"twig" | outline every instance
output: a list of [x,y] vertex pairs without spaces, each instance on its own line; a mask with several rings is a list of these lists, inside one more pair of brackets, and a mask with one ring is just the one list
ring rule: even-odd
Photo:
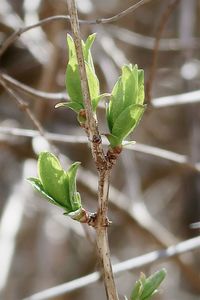
[[[8,282],[8,277],[11,267],[15,249],[17,241],[17,236],[21,228],[24,213],[26,204],[27,203],[28,193],[27,189],[24,184],[24,178],[20,178],[15,185],[12,192],[6,201],[5,206],[2,212],[0,223],[0,246],[1,244],[0,251],[1,268],[0,277],[0,293],[3,298],[2,292],[4,291],[5,287]],[[24,170],[25,163],[22,170]]]
[[[1,75],[5,82],[20,91],[33,97],[34,98],[41,98],[42,100],[63,101],[68,101],[69,99],[66,93],[65,92],[51,93],[46,92],[35,89],[24,84],[20,82],[8,75],[3,73],[1,73]],[[152,99],[151,103],[153,107],[158,108],[173,106],[181,105],[185,105],[195,103],[199,103],[200,101],[200,90],[199,90],[194,91],[180,94],[160,97]],[[105,109],[104,105],[100,103],[99,108],[101,108]]]
[[[17,38],[18,38],[24,33],[32,29],[45,24],[48,24],[49,22],[61,20],[65,20],[69,21],[70,17],[69,16],[61,15],[56,15],[58,16],[53,16],[43,19],[36,23],[26,27],[20,28],[14,32],[13,33],[10,37],[8,37],[2,45],[0,49],[0,56],[4,55],[3,54],[10,45],[15,42]],[[104,24],[114,22],[134,11],[141,6],[152,0],[142,0],[137,3],[131,6],[127,9],[114,16],[110,18],[101,18],[94,20],[78,20],[79,23],[84,24],[91,24],[89,25],[96,24]]]
[[[113,270],[114,274],[119,274],[126,271],[133,270],[137,269],[161,260],[170,258],[177,255],[200,248],[200,237],[196,237],[179,243],[175,245],[171,246],[166,249],[162,250],[154,251],[144,255],[136,257],[114,265]],[[40,300],[49,299],[63,295],[71,292],[80,288],[82,288],[96,282],[100,279],[100,272],[95,272],[88,275],[60,285],[54,287],[43,291],[28,297],[23,300]]]
[[[200,164],[198,163],[194,164],[190,163],[189,158],[185,155],[184,155],[174,152],[156,147],[151,146],[139,143],[137,143],[134,145],[124,146],[124,149],[128,150],[132,150],[137,152],[146,154],[165,159],[188,167],[199,172],[200,170]],[[88,141],[87,137],[83,136],[76,136],[59,134],[47,132],[45,132],[45,136],[48,140],[48,141],[64,143],[81,144],[86,144],[89,142]],[[4,127],[0,127],[0,133],[13,136],[17,136],[33,138],[39,136],[41,136],[40,135],[39,131],[26,129],[16,128]],[[107,140],[103,139],[103,145],[108,145],[108,144]]]
[[70,18],[71,27],[73,32],[75,48],[77,57],[81,83],[82,92],[83,96],[83,100],[85,108],[87,122],[86,127],[87,134],[91,143],[91,147],[94,161],[95,161],[97,168],[101,167],[105,165],[105,157],[103,149],[101,143],[96,143],[95,141],[96,139],[100,140],[100,135],[98,129],[98,124],[93,112],[87,77],[85,64],[82,47],[82,42],[80,36],[80,31],[79,27],[77,11],[76,6],[74,0],[67,1]]
[[82,44],[79,27],[77,11],[75,0],[67,0],[71,26],[74,38],[74,41],[78,64],[79,71],[80,75],[81,85],[86,115],[86,125],[85,129],[91,143],[91,147],[93,158],[97,168],[99,177],[98,184],[98,207],[96,227],[96,234],[97,248],[101,265],[105,288],[108,300],[118,300],[118,296],[117,291],[115,285],[111,263],[110,258],[110,253],[108,241],[107,230],[108,222],[107,217],[108,205],[108,201],[109,181],[110,177],[111,167],[108,161],[106,160],[102,145],[102,143],[98,128],[98,124],[93,112],[88,83],[85,64],[83,53]]
[[104,24],[109,23],[117,21],[122,18],[126,16],[134,11],[141,6],[151,1],[152,0],[142,0],[140,1],[135,4],[131,6],[127,9],[112,17],[108,18],[97,19],[96,22],[98,25],[99,23]]
[[153,52],[152,57],[152,61],[150,69],[150,73],[148,81],[146,87],[146,97],[148,102],[151,102],[152,95],[151,94],[156,71],[158,56],[159,49],[161,36],[162,36],[163,32],[169,18],[178,4],[179,4],[180,0],[173,0],[164,11],[161,16],[157,31],[155,43]]
[[29,108],[27,103],[20,97],[9,87],[8,86],[2,77],[0,75],[0,83],[5,89],[16,101],[20,109],[21,110],[25,112],[27,112],[26,113],[33,123],[38,131],[40,132],[40,135],[44,136],[44,131],[41,124],[40,123],[36,118]]
[[151,103],[153,107],[158,108],[173,106],[190,104],[195,103],[199,103],[200,101],[200,90],[196,90],[196,91],[189,92],[181,94],[167,96],[165,97],[161,97],[153,99],[152,99]]
[[[156,38],[147,36],[148,35],[144,35],[134,32],[122,27],[114,25],[109,25],[106,27],[106,31],[112,35],[112,37],[116,38],[121,41],[122,41],[127,44],[131,45],[135,47],[138,47],[150,50],[153,50],[155,46],[155,42]],[[200,39],[195,37],[190,37],[189,41],[187,45],[179,38],[160,38],[159,51],[180,51],[187,48],[188,49],[199,49],[200,47]]]
[[14,87],[21,92],[23,92],[35,98],[40,98],[44,100],[62,101],[66,101],[69,100],[69,99],[66,93],[62,92],[58,93],[50,93],[41,91],[28,86],[20,82],[8,75],[3,73],[1,73],[1,76],[7,84],[12,85],[10,86]]

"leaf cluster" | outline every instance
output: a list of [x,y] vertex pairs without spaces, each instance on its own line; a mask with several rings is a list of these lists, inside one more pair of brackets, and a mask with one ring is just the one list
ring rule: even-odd
[[[109,93],[100,94],[99,80],[96,74],[91,53],[91,48],[94,42],[96,34],[92,34],[87,38],[86,42],[82,41],[82,46],[90,95],[93,111],[95,114],[99,101],[104,97],[110,97],[106,112],[106,115],[109,131],[106,135],[110,143],[111,148],[115,148],[122,145],[125,138],[132,132],[139,122],[145,110],[144,101],[144,71],[138,68],[138,66],[130,64],[122,66],[122,73],[115,85],[110,95]],[[85,108],[84,105],[77,58],[74,41],[70,35],[67,36],[67,41],[69,56],[66,72],[66,88],[71,101],[57,104],[56,107],[65,107],[70,108],[76,112],[78,119],[81,125],[86,121],[86,117],[83,112]]]
[[38,165],[38,172],[39,178],[29,178],[28,181],[51,203],[58,206],[63,208],[67,214],[78,211],[82,208],[80,195],[77,191],[76,184],[76,176],[78,168],[80,163],[76,162],[71,165],[67,171],[63,169],[58,158],[51,153],[47,152],[43,152],[39,154]]
[[158,288],[164,279],[166,275],[166,271],[165,269],[161,269],[153,274],[147,278],[146,278],[145,274],[142,273],[138,281],[136,281],[134,288],[131,294],[131,300],[149,300],[158,292]]

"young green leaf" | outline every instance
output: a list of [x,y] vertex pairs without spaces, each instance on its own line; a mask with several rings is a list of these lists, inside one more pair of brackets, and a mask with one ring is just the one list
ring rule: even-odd
[[140,300],[140,297],[143,290],[143,288],[141,280],[137,280],[139,281],[136,281],[134,288],[131,294],[131,300]]
[[54,199],[61,205],[69,210],[70,210],[70,208],[67,202],[68,194],[69,194],[68,185],[68,179],[66,174],[64,170],[63,170],[59,161],[54,155],[48,152],[42,152],[39,157],[38,162],[38,170],[39,178],[41,182],[46,193]]
[[143,285],[143,291],[141,296],[141,300],[147,300],[151,298],[157,291],[158,288],[166,276],[166,271],[165,269],[161,269],[150,276],[146,279]]
[[[84,109],[83,97],[82,93],[81,84],[78,65],[77,59],[74,42],[71,36],[69,34],[67,37],[67,42],[69,50],[69,59],[66,71],[66,88],[68,92],[70,99],[70,103],[75,102],[79,104],[80,109]],[[99,81],[96,75],[90,49],[95,39],[95,34],[88,37],[85,43],[82,41],[83,52],[84,56],[86,71],[88,82],[90,95],[92,103],[93,109],[96,109],[98,102],[97,100],[99,96],[100,91],[99,86]],[[67,107],[69,107],[75,110],[73,105]],[[77,109],[78,109],[76,104],[76,112],[78,113]]]
[[112,132],[112,128],[114,123],[114,121],[123,109],[123,99],[124,95],[122,79],[123,78],[119,77],[112,91],[110,101],[106,111],[107,119],[108,124],[110,132]]
[[37,190],[45,197],[46,197],[48,201],[52,204],[56,205],[60,207],[64,207],[57,202],[49,195],[46,193],[41,182],[38,178],[36,178],[30,177],[32,178],[28,178],[27,181]]
[[50,203],[54,204],[63,208],[67,214],[78,211],[76,214],[77,218],[82,215],[78,210],[82,210],[81,199],[79,194],[76,188],[76,176],[78,168],[80,164],[79,162],[72,164],[67,172],[64,171],[58,159],[52,153],[46,152],[42,152],[39,157],[38,162],[38,170],[39,178],[29,178],[28,180],[41,194],[47,198]]
[[108,125],[110,132],[107,136],[110,143],[111,149],[122,144],[124,139],[132,132],[139,122],[144,112],[145,106],[143,105],[144,99],[144,77],[143,70],[138,70],[137,65],[133,66],[130,64],[122,67],[122,74],[116,83],[111,94],[109,105],[106,111]]
[[55,108],[65,107],[70,108],[77,113],[82,109],[83,109],[83,105],[77,102],[62,102],[57,104],[56,103]]
[[93,44],[96,37],[96,33],[93,34],[89,35],[84,45],[84,41],[83,43],[83,48],[85,61],[89,64],[93,72],[95,73],[95,71],[92,57],[91,52],[91,50],[90,50]]
[[76,176],[78,168],[80,164],[79,162],[74,162],[76,163],[72,164],[66,173],[68,177],[69,187],[69,198],[71,205],[72,211],[75,211],[79,209],[81,205],[80,194],[75,190],[77,190],[76,185]]
[[131,300],[150,300],[157,292],[157,290],[161,283],[164,279],[166,275],[166,271],[165,269],[161,269],[161,270],[156,272],[147,278],[146,278],[145,274],[142,273],[139,280],[137,281],[131,294]]

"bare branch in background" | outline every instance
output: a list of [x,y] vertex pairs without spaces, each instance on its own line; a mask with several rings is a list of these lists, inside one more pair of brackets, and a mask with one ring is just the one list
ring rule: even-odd
[[97,19],[96,22],[98,25],[99,23],[103,24],[115,22],[124,17],[133,12],[141,6],[153,0],[142,0],[140,1],[135,4],[131,6],[127,9],[114,16],[109,18],[105,18]]
[[146,87],[146,98],[149,103],[151,102],[152,95],[151,94],[156,71],[158,57],[160,42],[160,40],[164,30],[169,18],[178,4],[179,4],[180,0],[174,0],[168,5],[166,9],[161,16],[157,31],[155,43],[153,52],[152,57],[152,65],[151,63],[149,78]]
[[[184,165],[196,171],[200,172],[200,163],[197,163],[194,165],[190,162],[188,156],[184,155],[164,149],[152,146],[139,143],[132,145],[123,146],[125,150],[130,150],[145,154],[150,155],[171,161],[180,164]],[[76,136],[59,134],[53,133],[45,132],[45,136],[49,141],[62,143],[83,144],[89,144],[87,137],[83,136]],[[32,138],[39,136],[41,135],[38,131],[18,128],[0,127],[0,134],[2,134],[14,136],[18,136]],[[102,141],[104,145],[108,145],[107,139],[103,139]]]
[[[155,44],[156,38],[145,35],[140,34],[121,27],[116,25],[108,25],[106,28],[106,32],[110,33],[113,37],[129,45],[146,49],[153,50],[155,46]],[[186,46],[183,41],[179,38],[161,38],[159,44],[159,51],[178,51],[185,50]],[[187,46],[190,49],[199,49],[200,47],[200,39],[196,37],[191,37]]]
[[[8,75],[3,73],[0,74],[0,75],[8,85],[12,86],[12,88],[15,88],[21,92],[22,92],[33,97],[34,98],[43,100],[62,101],[68,101],[69,99],[66,93],[67,92],[50,93],[38,90],[28,86],[20,82]],[[161,97],[156,98],[152,99],[151,103],[153,107],[158,108],[182,105],[188,105],[194,103],[199,103],[200,101],[200,89],[195,91],[180,94]],[[98,108],[102,108],[105,109],[105,104],[104,106],[101,102]]]
[[[49,22],[61,20],[65,20],[69,21],[70,17],[62,15],[57,15],[59,16],[52,16],[44,19],[32,25],[20,28],[14,32],[13,33],[12,35],[5,40],[0,49],[0,56],[4,55],[3,54],[9,46],[15,42],[22,34],[32,29],[49,23]],[[114,16],[110,18],[101,18],[94,20],[79,20],[79,23],[84,24],[104,24],[114,22],[127,15],[131,13],[141,6],[153,0],[142,0],[137,3],[131,6],[127,9]]]
[[[196,237],[179,243],[171,246],[166,249],[162,250],[154,251],[144,255],[136,257],[114,265],[113,268],[114,274],[119,274],[126,271],[130,270],[134,270],[161,260],[170,258],[177,255],[200,248],[200,237]],[[78,289],[89,285],[99,280],[100,278],[100,272],[95,272],[85,276],[79,278],[67,283],[56,286],[33,295],[26,298],[23,300],[40,300],[49,299],[63,295],[71,292]]]
[[196,103],[200,103],[200,90],[196,90],[196,91],[189,92],[181,94],[167,96],[165,97],[161,97],[152,99],[151,103],[153,107],[158,108],[174,106],[182,105],[186,105]]
[[51,93],[40,91],[36,89],[30,87],[20,82],[8,75],[2,73],[0,75],[6,82],[8,84],[20,91],[33,97],[38,99],[39,98],[43,100],[63,101],[68,101],[69,99],[66,93],[66,92],[55,93]]
[[44,136],[44,131],[41,124],[40,123],[34,115],[28,106],[28,104],[20,97],[5,83],[4,79],[0,76],[0,83],[5,89],[12,97],[17,103],[19,107],[19,109],[25,112],[33,123],[36,128],[40,133],[40,135]]

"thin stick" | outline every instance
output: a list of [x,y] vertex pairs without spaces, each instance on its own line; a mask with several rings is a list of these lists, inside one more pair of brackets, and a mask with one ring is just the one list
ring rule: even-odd
[[28,86],[27,85],[22,83],[8,75],[3,73],[1,73],[0,76],[3,78],[5,82],[18,90],[35,98],[40,98],[45,100],[62,101],[68,101],[69,99],[69,98],[65,92],[55,93],[50,93],[41,91]]
[[110,23],[117,21],[122,18],[133,12],[138,8],[143,5],[151,1],[152,0],[142,0],[140,1],[135,4],[131,6],[127,9],[112,17],[103,19],[104,18],[100,19],[97,19],[96,21],[97,25],[99,23],[103,24]]
[[5,89],[16,101],[20,109],[21,110],[25,112],[27,112],[26,113],[33,123],[38,131],[39,131],[40,135],[44,136],[45,134],[42,125],[40,123],[36,118],[29,108],[27,103],[20,97],[5,83],[4,79],[0,76],[0,83]]
[[[78,19],[77,10],[75,0],[67,0],[71,26],[73,34],[75,47],[77,58],[80,76],[83,99],[84,104],[86,113],[87,125],[85,129],[91,143],[91,147],[93,158],[97,168],[99,177],[98,186],[98,207],[96,228],[96,232],[97,248],[102,269],[102,273],[104,281],[105,288],[108,300],[118,300],[118,296],[114,281],[112,268],[110,258],[110,253],[107,234],[107,229],[108,223],[107,219],[108,203],[109,179],[110,177],[111,167],[105,157],[99,132],[98,128],[98,124],[93,112],[88,83],[83,52],[79,26]],[[98,142],[94,142],[97,138]]]
[[169,4],[164,12],[162,13],[158,27],[155,41],[154,48],[152,56],[152,63],[151,63],[149,79],[148,80],[146,90],[147,101],[150,102],[151,102],[152,94],[151,96],[153,84],[156,72],[158,57],[160,42],[161,37],[163,33],[165,27],[169,18],[178,4],[179,4],[180,0],[175,0]]
[[[65,20],[69,21],[70,17],[69,16],[61,15],[56,15],[58,16],[54,16],[48,17],[36,23],[29,26],[24,27],[17,30],[9,37],[6,40],[2,45],[0,49],[0,56],[4,55],[3,54],[10,45],[15,42],[17,38],[18,38],[24,33],[32,29],[45,24],[48,24],[49,22],[61,20]],[[127,9],[114,16],[110,18],[101,18],[94,20],[78,20],[79,23],[84,24],[91,24],[89,25],[96,24],[104,24],[114,22],[134,11],[141,6],[152,0],[142,0],[137,3],[131,6]]]
[[[200,172],[200,163],[192,164],[189,159],[186,155],[185,155],[174,152],[156,147],[138,143],[134,145],[124,146],[124,150],[133,150],[133,151],[149,155],[171,161],[179,164],[184,165],[196,171]],[[76,136],[59,134],[55,133],[45,132],[45,137],[48,141],[55,142],[75,144],[88,144],[88,140],[86,136]],[[17,128],[4,127],[0,127],[0,133],[13,136],[19,136],[23,137],[32,138],[36,137],[40,135],[39,131],[27,129]],[[103,138],[103,145],[108,145],[108,142]]]
[[[189,239],[179,243],[171,246],[165,249],[151,252],[119,263],[114,265],[113,268],[114,274],[119,274],[127,271],[134,270],[146,266],[164,259],[167,259],[181,254],[190,251],[200,248],[200,237],[194,237],[196,238]],[[96,282],[100,279],[100,272],[95,272],[90,274],[71,281],[51,288],[38,293],[28,297],[23,300],[40,300],[49,299],[63,295],[71,292],[80,288],[82,288]]]
[[105,157],[101,143],[96,143],[95,140],[100,139],[100,135],[98,129],[98,124],[93,112],[87,77],[85,64],[82,47],[82,43],[80,35],[80,31],[79,27],[77,11],[75,1],[69,0],[68,2],[67,0],[71,26],[73,33],[74,41],[76,52],[77,57],[81,83],[82,92],[83,96],[83,100],[85,108],[87,122],[86,129],[87,134],[91,143],[91,147],[94,161],[95,161],[97,168],[101,165],[105,165]]
[[[68,101],[69,99],[66,93],[65,92],[51,93],[46,92],[35,89],[24,84],[15,79],[8,75],[3,73],[1,73],[1,75],[5,82],[19,90],[19,91],[38,99],[39,98],[42,100],[63,101]],[[151,103],[153,107],[158,108],[173,106],[182,105],[187,105],[193,103],[199,103],[200,101],[200,90],[193,90],[195,91],[185,93],[167,96],[161,97],[156,98],[152,99]],[[105,109],[105,107],[102,102],[101,104],[100,102],[99,108]]]

